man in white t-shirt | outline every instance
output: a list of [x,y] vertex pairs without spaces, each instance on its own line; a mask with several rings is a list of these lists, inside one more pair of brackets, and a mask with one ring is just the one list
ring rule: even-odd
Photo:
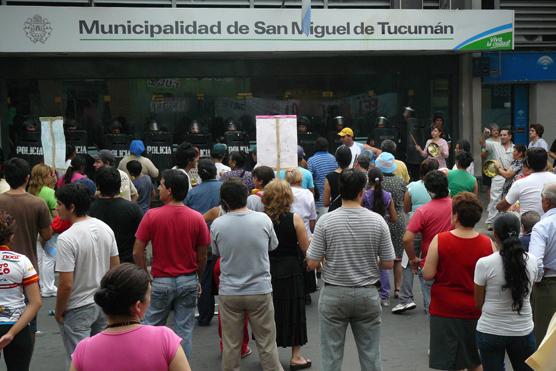
[[[509,168],[513,159],[513,150],[512,135],[509,129],[504,128],[500,130],[500,143],[493,141],[488,141],[484,142],[484,151],[491,155],[493,160],[498,161],[504,169]],[[486,222],[489,230],[491,230],[491,226],[498,212],[496,207],[500,199],[505,181],[505,178],[500,175],[496,175],[492,179],[490,191],[490,199],[487,210],[488,212],[488,216]]]
[[530,211],[536,211],[541,217],[544,213],[541,201],[541,193],[544,185],[550,183],[556,182],[556,174],[546,171],[548,156],[546,151],[539,147],[533,147],[526,150],[526,157],[523,164],[533,172],[526,177],[518,180],[514,182],[503,200],[500,201],[496,207],[500,211],[506,211],[514,204],[519,201],[520,210],[520,214]]
[[86,216],[93,196],[86,187],[80,184],[68,184],[57,190],[56,195],[58,205],[57,210],[62,220],[71,221],[72,225],[68,230],[59,235],[57,242],[56,269],[59,274],[59,281],[56,302],[55,318],[59,325],[63,343],[67,353],[67,366],[71,360],[71,356],[78,342],[85,338],[93,336],[106,328],[106,319],[100,308],[94,303],[94,295],[100,284],[101,279],[110,268],[119,265],[119,259],[117,246],[114,234],[110,227],[100,220]]
[[222,143],[218,143],[213,146],[211,153],[211,157],[217,169],[216,180],[220,180],[221,175],[232,170],[230,167],[223,164],[222,162],[226,154],[227,149],[227,145]]
[[341,130],[338,134],[341,138],[342,144],[350,149],[352,155],[351,162],[348,168],[353,168],[355,162],[357,158],[364,150],[364,146],[360,143],[354,142],[354,133],[352,129],[347,127]]

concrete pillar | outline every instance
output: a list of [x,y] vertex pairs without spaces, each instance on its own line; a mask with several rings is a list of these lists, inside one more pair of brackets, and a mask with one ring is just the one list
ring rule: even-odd
[[479,138],[482,132],[481,114],[482,110],[481,101],[482,87],[481,78],[473,78],[472,58],[472,54],[465,54],[460,56],[459,71],[459,113],[458,138],[467,139],[471,144],[471,151],[476,164],[475,167],[476,175],[480,175],[481,168],[480,163],[480,151]]
[[5,159],[9,154],[10,150],[9,139],[9,128],[7,123],[3,122],[3,120],[7,112],[8,107],[7,102],[8,95],[7,88],[7,83],[5,79],[0,79],[0,145],[3,150]]
[[545,130],[543,137],[547,142],[549,146],[556,137],[556,120],[554,113],[553,105],[556,100],[556,83],[552,82],[543,82],[529,85],[529,123],[539,123],[543,125]]

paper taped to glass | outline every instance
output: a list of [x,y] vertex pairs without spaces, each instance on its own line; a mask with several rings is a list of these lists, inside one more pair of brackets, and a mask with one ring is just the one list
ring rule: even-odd
[[65,170],[66,145],[63,124],[63,117],[40,117],[41,125],[41,141],[43,149],[44,163],[58,170]]
[[273,116],[256,116],[257,163],[260,165],[268,166],[277,171],[282,169],[293,168],[297,167],[297,115],[275,115]]

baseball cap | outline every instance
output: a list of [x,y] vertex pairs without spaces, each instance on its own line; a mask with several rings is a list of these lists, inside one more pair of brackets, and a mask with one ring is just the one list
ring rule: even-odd
[[94,196],[97,190],[95,183],[90,179],[85,177],[76,181],[76,184],[81,184],[86,187],[86,188],[89,192],[91,197],[95,197]]
[[354,137],[354,134],[352,129],[347,127],[345,128],[344,128],[337,134],[342,137],[343,137],[347,135],[353,137]]
[[377,158],[375,161],[375,166],[384,173],[387,174],[393,173],[396,170],[397,166],[394,156],[390,153],[386,152],[382,152]]
[[227,149],[227,145],[222,143],[217,143],[213,145],[211,154],[214,156],[221,157],[225,156]]
[[305,157],[305,153],[303,147],[302,148],[299,144],[297,147],[297,153],[298,159],[303,159]]
[[96,160],[100,160],[105,163],[114,164],[116,163],[115,157],[110,150],[106,149],[102,149],[95,154],[90,155]]

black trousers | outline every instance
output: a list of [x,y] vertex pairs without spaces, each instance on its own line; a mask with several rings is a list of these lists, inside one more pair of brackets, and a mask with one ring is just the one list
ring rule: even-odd
[[198,300],[197,306],[199,314],[198,321],[199,326],[209,326],[214,315],[215,303],[213,292],[213,270],[218,257],[214,255],[210,255],[207,259],[206,267],[202,278],[201,279],[201,294]]
[[[6,365],[8,371],[29,371],[33,348],[31,333],[29,326],[27,326],[19,332],[14,338],[11,343],[6,346],[2,351],[4,355]],[[10,329],[13,325],[0,325],[0,337],[4,336]]]

